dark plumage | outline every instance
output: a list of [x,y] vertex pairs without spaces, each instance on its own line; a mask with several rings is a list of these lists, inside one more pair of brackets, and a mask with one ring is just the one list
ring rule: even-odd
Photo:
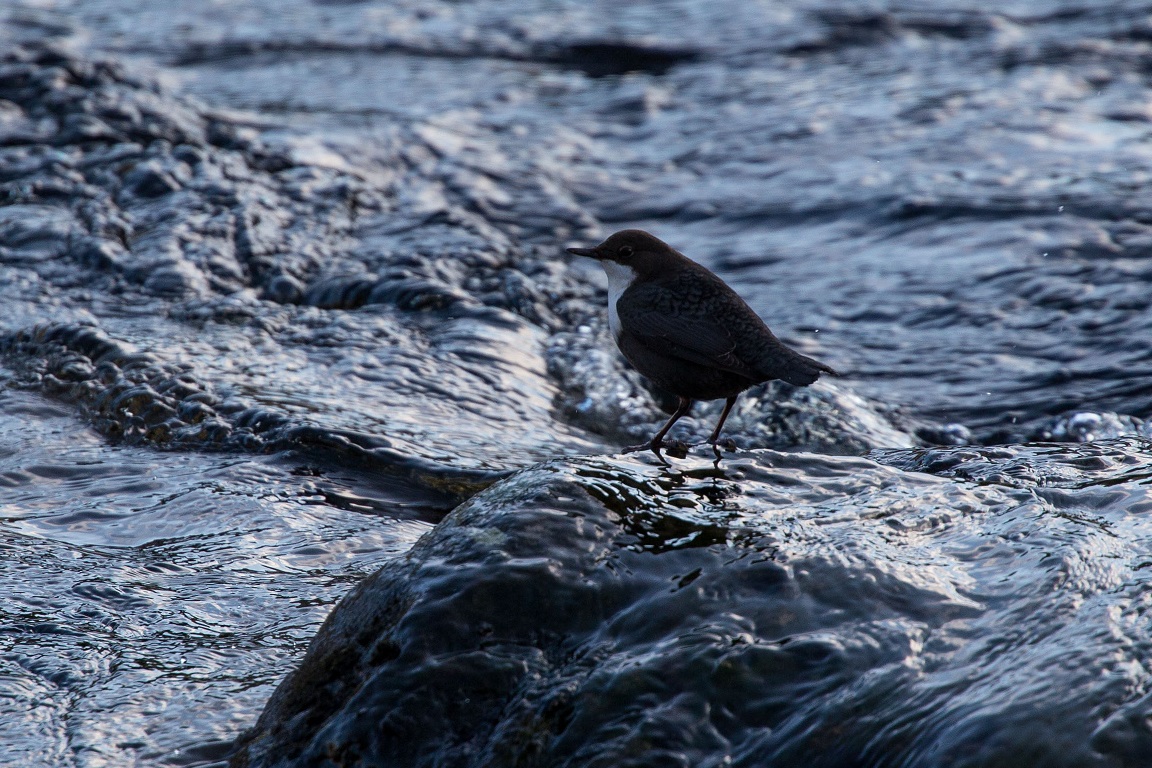
[[746,303],[716,275],[641,229],[617,232],[595,248],[569,248],[570,253],[599,259],[609,278],[609,322],[620,350],[640,373],[679,398],[679,408],[650,442],[626,450],[650,449],[659,456],[665,435],[697,400],[726,399],[725,408],[709,441],[719,457],[718,439],[724,423],[740,392],[755,384],[778,378],[796,386],[810,385],[823,373],[837,375],[833,368],[784,346]]

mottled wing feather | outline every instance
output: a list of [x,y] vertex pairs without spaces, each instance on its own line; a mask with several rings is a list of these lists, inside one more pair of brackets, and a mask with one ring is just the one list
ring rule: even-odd
[[718,368],[754,379],[759,378],[757,373],[736,355],[736,344],[727,328],[710,314],[686,311],[683,307],[666,307],[666,292],[649,286],[635,285],[626,291],[627,301],[619,302],[617,309],[622,324],[637,341],[663,354],[701,365]]
[[[618,303],[617,308],[622,324],[638,342],[658,353],[690,362],[735,373],[756,382],[779,379],[797,386],[807,386],[824,374],[838,375],[831,367],[784,346],[735,293],[718,281],[696,275],[694,280],[680,283],[672,292],[663,286],[643,283],[633,285],[624,294],[627,300]],[[722,315],[735,329],[717,320]],[[748,347],[748,339],[757,339],[754,347]],[[746,339],[742,347],[737,344],[737,337]],[[674,296],[682,297],[678,303],[672,304]]]

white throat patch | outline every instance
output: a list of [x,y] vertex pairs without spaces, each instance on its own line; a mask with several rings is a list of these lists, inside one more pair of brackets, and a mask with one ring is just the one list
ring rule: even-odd
[[622,294],[632,283],[636,277],[636,273],[633,268],[610,260],[602,260],[601,263],[609,281],[608,299],[609,327],[615,339],[619,340],[621,333],[621,327],[619,315],[617,309],[617,303]]

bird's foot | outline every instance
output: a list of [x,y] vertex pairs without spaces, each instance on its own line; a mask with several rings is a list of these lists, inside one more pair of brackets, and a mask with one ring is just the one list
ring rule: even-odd
[[738,447],[732,438],[725,438],[721,440],[709,441],[695,444],[691,447],[710,446],[715,451],[737,452]]
[[732,453],[737,450],[737,446],[732,438],[724,438],[726,439],[710,441],[700,445],[710,445],[716,458],[717,466],[722,457],[722,451],[726,451]]
[[627,447],[623,449],[622,453],[629,453],[647,450],[652,451],[661,461],[665,461],[661,449],[667,451],[668,455],[677,458],[682,459],[686,457],[690,446],[682,440],[663,440],[658,442],[654,441]]

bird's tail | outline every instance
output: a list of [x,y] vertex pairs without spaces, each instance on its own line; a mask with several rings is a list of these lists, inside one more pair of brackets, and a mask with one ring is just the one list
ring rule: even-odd
[[772,378],[780,379],[795,386],[806,386],[812,384],[823,374],[839,376],[837,372],[828,365],[794,351],[782,345],[773,350],[770,370],[764,371]]

